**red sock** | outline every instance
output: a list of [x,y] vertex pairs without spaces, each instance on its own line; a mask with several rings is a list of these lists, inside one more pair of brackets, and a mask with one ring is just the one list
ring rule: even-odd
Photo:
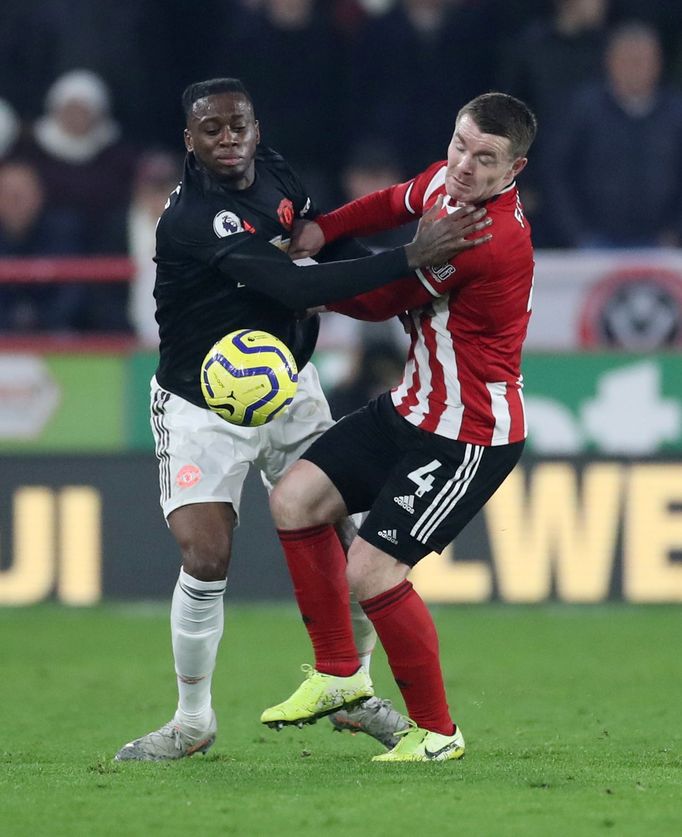
[[352,675],[359,668],[360,664],[354,641],[349,604],[349,590],[346,577],[346,557],[334,527],[330,525],[320,525],[312,527],[292,530],[277,530],[284,551],[301,615],[312,642],[315,655],[315,668],[320,672],[344,677]]
[[454,725],[450,715],[440,666],[438,636],[428,609],[409,581],[405,580],[386,592],[361,602],[361,606],[374,625],[388,658],[391,669],[405,701],[409,716],[420,727],[446,735],[453,734]]

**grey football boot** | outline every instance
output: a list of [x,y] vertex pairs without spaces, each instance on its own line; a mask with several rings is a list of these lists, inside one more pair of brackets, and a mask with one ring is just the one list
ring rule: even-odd
[[363,703],[348,710],[342,709],[330,715],[330,720],[336,731],[348,731],[352,733],[362,732],[376,739],[388,749],[392,749],[398,744],[399,738],[395,734],[409,728],[409,720],[393,708],[389,700],[379,698],[375,696],[370,698]]
[[200,732],[183,728],[174,718],[159,729],[126,744],[118,752],[115,757],[115,761],[159,761],[172,760],[188,757],[198,752],[205,753],[215,742],[217,730],[217,722],[213,711],[208,729]]

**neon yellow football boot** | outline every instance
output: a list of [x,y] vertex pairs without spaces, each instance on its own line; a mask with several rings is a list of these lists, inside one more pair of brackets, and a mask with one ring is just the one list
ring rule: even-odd
[[370,677],[361,666],[351,677],[342,677],[321,673],[305,663],[301,668],[306,674],[306,679],[288,699],[281,703],[266,709],[261,716],[262,723],[279,730],[286,725],[301,725],[315,723],[318,718],[328,715],[343,707],[350,708],[373,696],[374,692]]
[[410,726],[406,729],[395,733],[400,739],[397,745],[391,750],[386,753],[373,757],[371,761],[388,762],[423,762],[453,760],[462,758],[465,753],[465,742],[459,727],[453,735],[448,736],[421,728],[410,722]]

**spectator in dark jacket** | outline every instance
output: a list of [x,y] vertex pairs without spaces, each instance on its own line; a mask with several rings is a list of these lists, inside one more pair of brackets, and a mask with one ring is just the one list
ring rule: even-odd
[[682,228],[682,95],[661,83],[662,59],[660,41],[655,30],[641,23],[626,23],[613,30],[605,54],[606,80],[583,88],[568,102],[564,119],[549,140],[546,181],[554,215],[565,247],[641,247],[679,244]]
[[483,0],[473,3],[462,0],[399,0],[389,11],[370,20],[360,33],[349,67],[351,85],[346,123],[352,126],[360,122],[365,133],[378,137],[391,146],[401,167],[411,175],[419,171],[441,156],[453,129],[452,114],[474,96],[492,87],[495,76],[494,56],[499,35],[497,5],[493,0]]
[[528,102],[537,116],[540,129],[536,143],[535,157],[527,167],[521,189],[525,210],[531,221],[535,246],[550,247],[561,244],[561,237],[552,223],[553,197],[544,190],[541,174],[546,142],[554,130],[563,126],[565,117],[565,103],[578,87],[601,78],[610,0],[553,0],[541,15],[529,20],[515,37],[510,37],[501,53],[499,88]]
[[[71,216],[52,211],[46,206],[43,186],[36,170],[26,163],[8,161],[0,165],[0,257],[33,257],[63,255],[77,252],[80,247],[77,226]],[[69,330],[73,325],[83,291],[72,285],[59,285],[43,283],[18,283],[14,284],[0,284],[0,330],[9,332],[51,330]]]

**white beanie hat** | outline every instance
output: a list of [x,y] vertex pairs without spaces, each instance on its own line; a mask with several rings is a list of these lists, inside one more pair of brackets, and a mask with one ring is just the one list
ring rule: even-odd
[[46,110],[51,112],[59,108],[68,102],[76,100],[86,103],[94,111],[102,115],[109,112],[110,100],[108,88],[100,77],[92,71],[86,70],[73,70],[59,77],[48,90],[46,97]]

